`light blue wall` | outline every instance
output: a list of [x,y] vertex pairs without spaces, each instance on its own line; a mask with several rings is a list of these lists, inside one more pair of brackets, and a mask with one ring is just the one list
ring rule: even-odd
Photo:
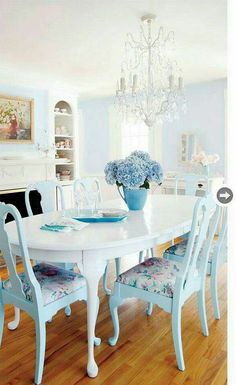
[[163,128],[162,159],[164,170],[180,170],[181,166],[178,163],[178,148],[180,144],[181,132],[192,132],[196,133],[200,147],[208,154],[218,153],[220,157],[219,162],[211,166],[212,172],[217,173],[224,174],[225,160],[225,138],[226,134],[225,121],[225,105],[224,92],[227,86],[226,78],[215,81],[195,84],[186,87],[186,97],[188,106],[186,114],[182,114],[180,119],[169,123],[165,123]]
[[[220,174],[224,174],[225,144],[225,109],[224,92],[227,86],[226,79],[220,79],[220,80],[190,85],[185,88],[188,107],[187,113],[182,115],[180,119],[171,123],[165,123],[163,129],[162,142],[162,163],[165,171],[172,170],[179,170],[183,167],[178,164],[178,149],[181,132],[195,132],[202,148],[209,154],[218,153],[220,156],[220,161],[212,167],[212,171]],[[114,104],[114,98],[105,98],[82,101],[78,104],[83,113],[84,123],[84,172],[90,174],[99,174],[103,173],[104,166],[109,157],[109,107]]]
[[[34,121],[35,139],[35,143],[39,142],[42,143],[46,139],[42,133],[43,130],[48,129],[48,90],[43,90],[25,87],[0,84],[0,95],[16,96],[34,99]],[[0,154],[7,153],[30,152],[35,152],[35,144],[15,144],[5,143],[0,145]]]
[[[182,132],[196,132],[200,145],[208,154],[217,153],[220,155],[220,161],[211,168],[214,173],[224,173],[225,143],[225,110],[224,91],[227,85],[226,79],[221,79],[216,81],[194,84],[186,87],[186,95],[188,106],[188,110],[186,114],[181,116],[180,120],[169,123],[165,123],[163,128],[162,143],[162,162],[164,171],[173,170],[180,170],[181,166],[178,163],[178,149],[180,142],[180,136]],[[84,129],[84,172],[90,174],[99,174],[103,173],[104,166],[109,158],[109,107],[114,104],[114,97],[101,98],[79,102],[79,108],[83,111]]]
[[109,158],[109,108],[114,102],[114,98],[108,97],[110,98],[102,98],[92,99],[85,101],[79,101],[79,107],[82,111],[83,117],[83,132],[84,138],[83,161],[84,168],[83,172],[87,174],[103,174],[104,166],[108,162]]
[[[189,131],[197,133],[199,142],[204,150],[208,153],[219,153],[221,160],[212,168],[217,172],[224,173],[225,146],[225,107],[224,94],[227,84],[225,79],[215,81],[191,85],[186,88],[186,96],[188,103],[188,110],[186,115],[182,115],[180,120],[169,123],[165,123],[163,128],[162,159],[162,163],[165,171],[179,169],[178,162],[178,148],[180,141],[180,133]],[[90,174],[102,174],[105,165],[109,158],[109,107],[114,104],[114,98],[111,97],[86,100],[79,102],[79,108],[83,111],[84,131],[84,141],[83,156],[84,172]],[[34,99],[34,112],[35,142],[43,143],[44,139],[42,129],[48,129],[48,91],[44,90],[25,87],[0,84],[0,94],[5,95],[20,96]],[[35,145],[29,144],[0,144],[0,154],[9,152],[16,153],[20,151],[35,151]]]

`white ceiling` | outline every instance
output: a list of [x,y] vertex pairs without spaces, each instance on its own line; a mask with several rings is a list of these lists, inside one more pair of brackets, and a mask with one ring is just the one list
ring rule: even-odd
[[184,73],[185,83],[192,83],[226,77],[226,0],[7,0],[0,0],[0,82],[21,83],[40,86],[68,86],[73,87],[83,96],[113,95],[117,78],[120,72],[120,65],[127,32],[138,33],[139,29],[139,20],[142,15],[148,13],[153,13],[157,14],[156,26],[163,25],[166,29],[175,31],[177,61],[182,68]]

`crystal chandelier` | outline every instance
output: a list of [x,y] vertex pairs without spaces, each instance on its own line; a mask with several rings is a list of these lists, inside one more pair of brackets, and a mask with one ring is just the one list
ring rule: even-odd
[[166,120],[170,121],[179,117],[179,110],[185,108],[185,98],[183,92],[183,79],[181,71],[173,57],[174,35],[172,31],[165,35],[162,27],[159,28],[159,32],[156,38],[153,38],[151,28],[156,15],[146,15],[141,18],[142,22],[140,30],[140,37],[139,41],[135,39],[131,33],[127,34],[127,40],[125,46],[125,56],[121,68],[121,77],[117,82],[116,99],[119,109],[122,113],[123,117],[127,119],[131,117],[137,120],[143,120],[148,127],[151,127]]

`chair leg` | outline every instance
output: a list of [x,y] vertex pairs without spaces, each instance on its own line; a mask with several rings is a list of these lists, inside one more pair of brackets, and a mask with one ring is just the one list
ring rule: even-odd
[[0,347],[1,345],[2,340],[4,325],[4,305],[1,299],[0,300]]
[[38,318],[35,322],[36,332],[36,359],[35,380],[35,384],[39,385],[42,381],[42,377],[44,365],[45,352],[46,346],[46,331],[45,322],[44,322],[39,319]]
[[14,307],[14,314],[15,312],[14,320],[8,323],[8,329],[10,330],[14,330],[18,327],[20,320],[20,309],[16,307]]
[[154,248],[152,248],[150,249],[151,255],[152,259],[154,256]]
[[211,272],[211,297],[214,313],[215,318],[218,320],[221,318],[219,305],[218,296],[218,290],[217,273],[217,269],[218,268],[214,267]]
[[68,306],[66,306],[64,310],[67,317],[69,317],[71,314],[71,308],[68,304]]
[[118,278],[121,273],[121,258],[115,258],[116,272],[116,278]]
[[108,267],[109,263],[107,263],[104,274],[103,275],[103,288],[106,295],[110,295],[111,294],[111,290],[107,287],[108,273]]
[[144,251],[140,251],[139,254],[139,263],[142,263],[144,260]]
[[149,316],[151,316],[153,309],[153,304],[150,302],[149,302],[147,307],[146,310],[146,314]]
[[205,293],[205,285],[202,286],[204,287],[200,290],[199,290],[197,294],[198,298],[198,307],[200,319],[201,324],[202,332],[204,336],[208,336],[209,334],[207,320],[206,312]]
[[114,332],[114,336],[109,338],[108,341],[109,345],[114,346],[117,342],[119,335],[119,325],[118,310],[118,306],[122,303],[122,299],[120,297],[114,296],[113,295],[110,297],[109,306],[113,324]]
[[182,340],[181,333],[181,306],[173,306],[172,317],[172,330],[174,345],[177,362],[177,363],[179,370],[184,371],[185,369],[184,359],[183,354]]
[[[99,346],[101,343],[101,338],[95,336],[94,339],[94,344],[95,346]],[[99,297],[97,297],[97,314],[96,318],[97,320],[99,309],[99,303],[100,305]]]

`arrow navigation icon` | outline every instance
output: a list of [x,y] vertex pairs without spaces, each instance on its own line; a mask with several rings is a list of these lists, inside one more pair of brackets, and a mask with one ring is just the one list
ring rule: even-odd
[[224,193],[219,194],[220,197],[226,200],[230,197],[230,195],[227,191]]
[[217,198],[218,202],[224,205],[225,205],[231,202],[233,198],[233,191],[229,188],[225,186],[223,187],[221,187],[217,192]]

